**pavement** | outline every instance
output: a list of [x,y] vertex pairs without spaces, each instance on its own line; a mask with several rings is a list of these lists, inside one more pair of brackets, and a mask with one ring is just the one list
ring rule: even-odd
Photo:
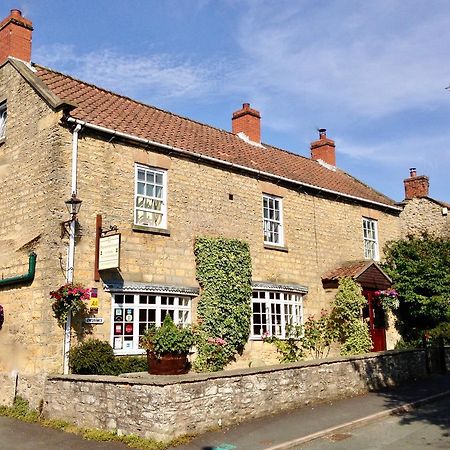
[[[171,450],[278,450],[302,448],[303,444],[327,435],[342,433],[347,430],[406,411],[411,414],[422,405],[450,397],[450,375],[434,375],[424,379],[395,388],[368,393],[360,396],[297,409],[259,419],[250,420],[235,426],[203,434],[192,440],[189,444],[172,448]],[[76,435],[46,428],[36,424],[25,423],[5,417],[0,417],[0,450],[83,450],[97,450],[130,449],[122,443],[87,441]],[[419,413],[416,420],[421,420]]]
[[372,392],[359,396],[297,409],[267,417],[249,421],[232,427],[202,434],[186,445],[171,448],[171,450],[280,450],[298,448],[303,444],[327,435],[341,432],[379,420],[388,416],[412,410],[424,404],[450,396],[450,375],[435,375],[398,387]]

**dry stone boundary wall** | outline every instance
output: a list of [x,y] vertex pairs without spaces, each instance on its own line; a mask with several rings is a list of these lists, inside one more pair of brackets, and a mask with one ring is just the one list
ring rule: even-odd
[[[40,405],[46,418],[70,420],[79,426],[97,428],[162,440],[189,433],[199,433],[220,425],[225,426],[280,411],[335,399],[353,396],[383,387],[396,385],[427,376],[424,351],[420,350],[390,351],[347,358],[337,358],[250,369],[226,371],[210,374],[191,374],[179,376],[152,376],[145,374],[127,377],[67,375],[42,377],[35,376],[35,385],[32,378],[19,379],[15,390],[13,380],[9,376],[0,377],[1,396],[0,401],[4,404],[8,402],[7,393],[13,393],[29,399],[34,407]],[[38,399],[41,394],[43,402]]]

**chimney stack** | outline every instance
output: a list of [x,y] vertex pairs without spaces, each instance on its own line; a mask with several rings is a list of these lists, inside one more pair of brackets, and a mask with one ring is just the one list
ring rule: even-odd
[[311,143],[311,158],[314,160],[321,160],[330,165],[336,166],[335,142],[326,136],[326,129],[323,128],[318,130],[319,132],[319,140],[315,141]]
[[244,103],[241,109],[233,113],[232,120],[232,132],[236,134],[244,132],[252,142],[260,143],[261,141],[260,121],[261,117],[259,111],[251,108],[249,103]]
[[23,17],[21,11],[17,9],[12,9],[9,16],[0,23],[0,65],[10,56],[27,62],[31,62],[31,51],[32,31],[33,29],[31,21]]
[[405,196],[407,200],[418,197],[427,197],[429,193],[429,178],[423,175],[417,176],[416,168],[410,168],[410,177],[404,180]]

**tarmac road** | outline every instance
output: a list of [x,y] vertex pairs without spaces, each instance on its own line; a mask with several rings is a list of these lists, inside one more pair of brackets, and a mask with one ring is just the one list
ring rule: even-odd
[[424,405],[411,412],[398,416],[390,416],[365,426],[336,433],[300,446],[292,447],[296,450],[379,450],[405,449],[409,450],[438,449],[450,449],[450,396],[438,401]]

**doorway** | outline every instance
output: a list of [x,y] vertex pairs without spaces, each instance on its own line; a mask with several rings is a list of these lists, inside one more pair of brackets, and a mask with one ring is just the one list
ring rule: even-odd
[[379,301],[375,296],[373,290],[363,290],[363,295],[368,301],[363,310],[363,318],[369,325],[369,331],[373,345],[372,350],[374,352],[382,351],[386,350],[386,317],[385,312]]

